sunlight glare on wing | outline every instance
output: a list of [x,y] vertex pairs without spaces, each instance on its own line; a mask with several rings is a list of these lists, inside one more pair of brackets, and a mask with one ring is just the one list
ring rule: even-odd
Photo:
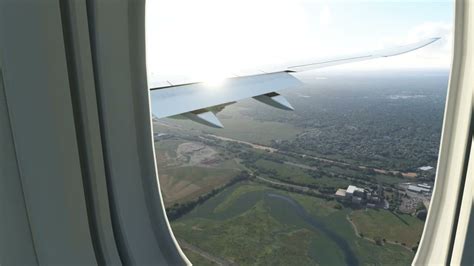
[[209,88],[218,88],[224,84],[227,79],[228,78],[222,77],[214,77],[212,78],[206,79],[202,82],[207,85],[208,85]]
[[[234,76],[230,71],[225,71],[225,69],[216,69],[212,66],[205,65],[202,67],[203,71],[197,71],[193,73],[192,78],[192,79],[196,81],[203,82],[206,86],[206,88],[213,89],[217,89],[221,87],[225,83],[228,78]],[[224,68],[225,67],[224,63],[222,63],[223,67]]]

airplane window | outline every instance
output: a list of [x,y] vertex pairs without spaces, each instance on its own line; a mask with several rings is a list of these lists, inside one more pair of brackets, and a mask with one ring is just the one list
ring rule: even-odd
[[451,57],[453,2],[448,0],[390,1],[263,0],[215,1],[156,0],[147,2],[147,68],[152,102],[154,137],[160,184],[173,233],[187,257],[196,265],[232,264],[287,265],[315,265],[410,264],[417,251],[430,201],[435,177]]

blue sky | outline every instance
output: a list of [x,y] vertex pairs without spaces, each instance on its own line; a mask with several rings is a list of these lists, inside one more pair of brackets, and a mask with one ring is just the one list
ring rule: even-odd
[[407,1],[368,0],[362,1],[340,0],[187,0],[148,0],[147,5],[147,60],[150,82],[178,77],[206,78],[229,73],[242,68],[247,69],[256,68],[260,65],[277,64],[311,58],[322,58],[335,55],[342,55],[400,45],[431,37],[443,37],[441,41],[419,51],[397,57],[358,63],[339,67],[347,69],[376,69],[449,68],[451,53],[453,10],[453,2],[446,0],[431,1],[427,0]]

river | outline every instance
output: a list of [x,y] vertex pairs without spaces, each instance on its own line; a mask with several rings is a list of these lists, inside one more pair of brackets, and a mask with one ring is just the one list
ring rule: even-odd
[[350,246],[346,240],[327,227],[323,222],[319,221],[312,216],[305,210],[303,206],[291,198],[283,195],[271,193],[267,193],[266,195],[274,199],[281,200],[286,202],[290,204],[294,209],[300,218],[313,227],[323,233],[330,239],[340,248],[344,255],[346,264],[349,265],[359,265],[359,262],[356,256],[353,252]]

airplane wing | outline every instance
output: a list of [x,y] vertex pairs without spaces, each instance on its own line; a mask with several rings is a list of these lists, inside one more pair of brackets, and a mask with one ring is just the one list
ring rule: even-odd
[[416,43],[375,51],[340,57],[309,60],[279,67],[266,68],[248,72],[243,75],[236,75],[229,77],[220,84],[213,84],[200,81],[178,81],[168,80],[165,85],[151,88],[152,112],[156,118],[173,117],[186,118],[205,125],[221,128],[223,126],[215,115],[216,107],[230,104],[240,100],[252,97],[261,102],[280,109],[293,110],[293,108],[285,98],[276,92],[283,89],[294,88],[301,85],[300,81],[292,75],[292,73],[349,63],[384,57],[394,56],[416,50],[436,41],[440,38],[431,38]]

